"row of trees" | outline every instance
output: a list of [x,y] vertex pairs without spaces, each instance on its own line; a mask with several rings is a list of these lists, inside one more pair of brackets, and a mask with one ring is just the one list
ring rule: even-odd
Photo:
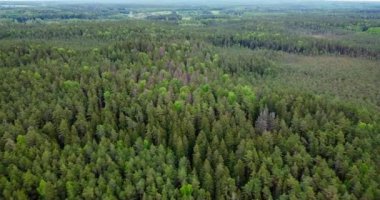
[[228,47],[236,45],[253,49],[269,49],[278,51],[282,51],[292,53],[296,53],[310,55],[330,54],[337,55],[345,55],[354,57],[358,57],[379,58],[380,52],[377,50],[368,49],[363,47],[355,46],[348,45],[340,42],[323,39],[316,39],[308,37],[291,37],[285,36],[281,34],[274,34],[266,32],[253,32],[240,35],[241,34],[231,35],[227,34],[215,35],[210,36],[210,41],[215,45],[224,47]]

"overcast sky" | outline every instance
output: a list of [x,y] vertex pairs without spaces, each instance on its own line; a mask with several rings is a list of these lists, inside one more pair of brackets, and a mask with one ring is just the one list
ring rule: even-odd
[[46,1],[57,2],[63,2],[78,3],[82,2],[89,3],[95,3],[93,2],[100,3],[123,3],[144,4],[168,4],[166,3],[180,4],[207,3],[217,4],[220,3],[239,4],[262,3],[279,3],[283,2],[292,3],[304,3],[313,1],[316,2],[326,1],[355,2],[380,2],[380,0],[0,0],[0,2],[4,1],[9,2],[31,1],[35,2],[37,1],[41,1],[48,2]]
[[[60,1],[65,2],[69,1],[74,2],[95,2],[93,1],[106,3],[109,2],[116,2],[135,3],[146,2],[157,3],[164,2],[162,1],[169,2],[189,2],[187,3],[196,2],[208,1],[221,2],[231,2],[229,3],[250,2],[299,2],[318,1],[316,0],[0,0],[1,1],[13,2],[20,1]],[[319,0],[322,1],[349,1],[368,2],[380,2],[380,0]]]

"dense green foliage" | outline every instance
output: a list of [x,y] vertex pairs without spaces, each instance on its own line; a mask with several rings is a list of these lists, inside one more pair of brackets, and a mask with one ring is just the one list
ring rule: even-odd
[[[252,17],[248,11],[227,9],[205,11],[180,8],[175,12],[163,13],[147,16],[148,20],[94,20],[72,21],[62,17],[50,17],[58,21],[22,20],[8,13],[19,12],[17,8],[0,9],[0,77],[0,199],[377,199],[380,195],[380,132],[379,55],[379,37],[372,44],[360,45],[359,40],[345,41],[341,38],[316,38],[307,34],[310,30],[330,31],[334,34],[354,38],[363,35],[362,40],[374,39],[372,28],[358,31],[349,29],[347,23],[357,24],[363,20],[359,11],[343,11],[356,14],[354,20],[348,21],[345,15],[337,15],[328,25],[320,13],[307,14],[303,23],[290,11],[280,22],[278,14],[266,11],[266,15]],[[63,10],[48,13],[52,16],[60,16],[69,11]],[[80,11],[87,10],[89,15],[96,13],[93,8],[78,7]],[[288,37],[291,25],[296,27],[297,34]],[[118,6],[104,8],[118,14]],[[191,12],[196,16],[192,20],[185,19]],[[380,17],[364,9],[368,16]],[[368,21],[368,26],[375,26],[374,21]],[[317,24],[309,22],[313,15]],[[34,16],[35,9],[30,9],[30,15]],[[212,17],[216,12],[223,16]],[[203,26],[187,26],[193,23]]]

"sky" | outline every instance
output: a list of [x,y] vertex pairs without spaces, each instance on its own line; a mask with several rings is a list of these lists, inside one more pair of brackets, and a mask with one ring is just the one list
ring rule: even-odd
[[34,2],[38,1],[45,2],[49,1],[52,2],[74,2],[81,3],[79,2],[92,3],[123,3],[146,4],[162,4],[169,3],[180,4],[184,3],[186,4],[201,3],[205,3],[205,2],[209,3],[218,4],[218,3],[225,4],[240,4],[263,3],[279,3],[283,2],[292,3],[304,3],[313,1],[315,2],[328,1],[351,2],[380,2],[380,0],[0,0],[0,2],[21,2],[19,1],[28,2]]
[[[186,2],[190,3],[195,1],[196,2],[200,2],[205,0],[95,0],[95,1],[107,3],[105,2],[116,2],[135,3],[140,2],[159,3],[164,1],[167,2]],[[239,3],[244,2],[242,3],[257,2],[301,2],[314,1],[312,0],[207,0],[209,1],[220,2]],[[380,0],[321,0],[324,1],[336,1],[365,2],[380,2]],[[22,1],[26,2],[31,1],[60,1],[64,2],[69,0],[0,0],[1,1],[5,1],[10,2],[14,1],[14,2],[18,1]],[[94,2],[94,0],[70,0],[68,1],[75,2]]]

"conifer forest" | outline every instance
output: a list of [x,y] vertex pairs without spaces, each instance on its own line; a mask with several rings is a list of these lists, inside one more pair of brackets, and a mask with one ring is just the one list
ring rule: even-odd
[[212,199],[347,200],[380,200],[380,2],[346,2],[328,1],[292,3],[272,3],[258,2],[250,4],[228,3],[192,4],[84,3],[72,2],[0,1],[0,199],[9,200],[40,199],[60,199],[77,200],[108,199],[164,200],[169,199],[202,200]]

